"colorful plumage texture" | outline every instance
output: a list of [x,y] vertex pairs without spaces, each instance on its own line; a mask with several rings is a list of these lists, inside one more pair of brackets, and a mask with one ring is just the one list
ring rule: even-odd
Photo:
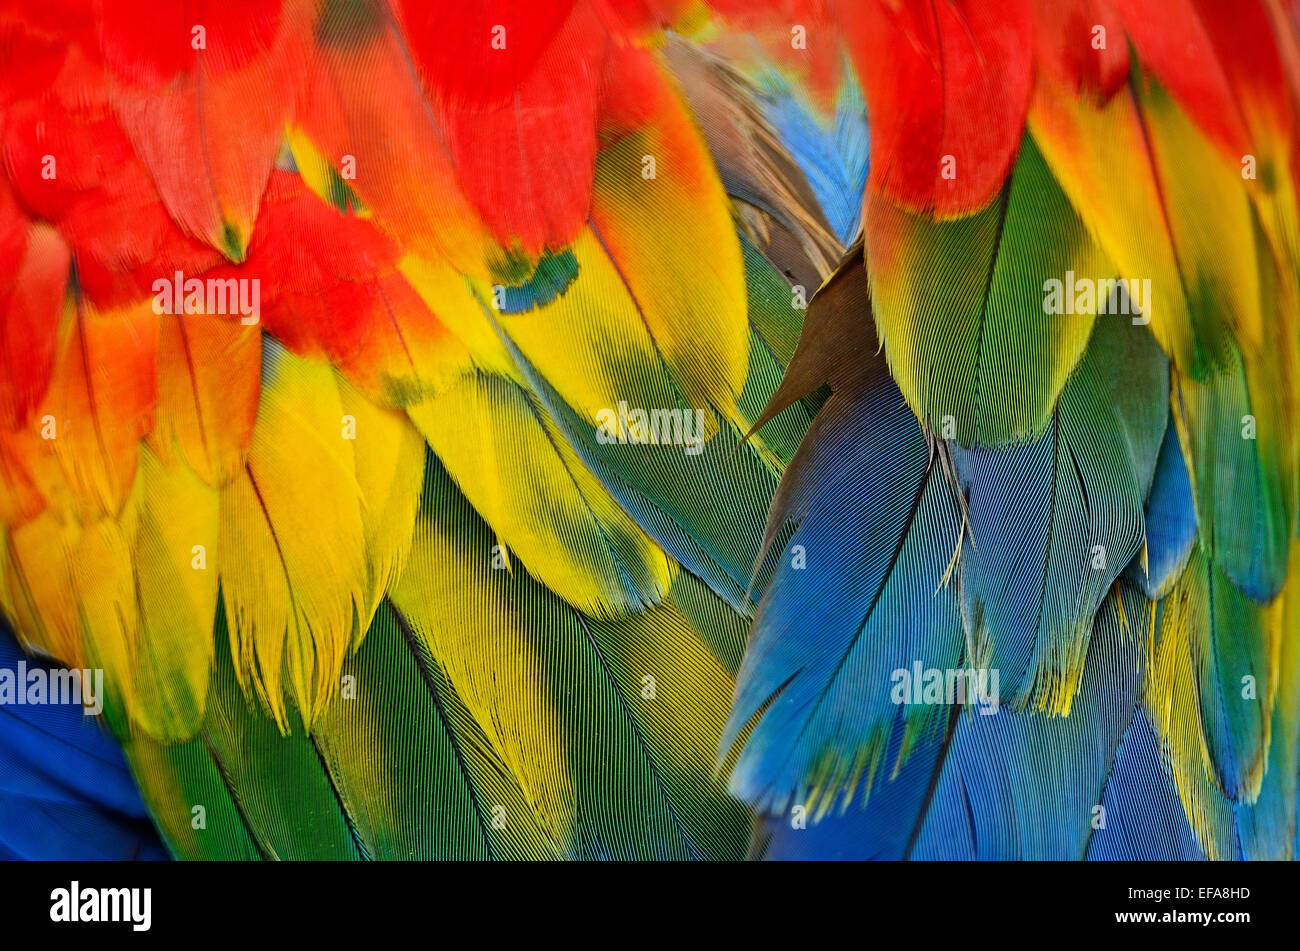
[[[15,641],[0,643],[0,856],[38,858],[329,859],[1290,859],[1300,843],[1300,2],[1260,0],[13,0],[0,10],[0,612]],[[87,716],[54,690],[87,682]]]

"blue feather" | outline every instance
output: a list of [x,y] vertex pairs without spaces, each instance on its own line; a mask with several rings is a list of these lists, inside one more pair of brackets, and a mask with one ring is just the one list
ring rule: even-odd
[[[49,860],[113,860],[166,858],[118,746],[101,726],[84,715],[80,704],[4,705],[0,705],[0,851],[17,858]],[[7,628],[0,623],[0,669],[17,670],[21,660],[30,670],[41,665],[25,656]]]
[[1188,821],[1172,780],[1160,759],[1158,740],[1143,710],[1135,711],[1118,751],[1101,803],[1105,810],[1105,827],[1094,832],[1087,853],[1088,860],[1196,860],[1205,858]]
[[[885,367],[881,354],[866,357],[867,379],[860,389],[834,394],[818,415],[773,504],[768,533],[787,519],[798,524],[764,597],[738,679],[735,702],[722,739],[722,750],[729,749],[752,719],[758,717],[731,775],[731,791],[762,810],[780,814],[801,803],[821,813],[841,791],[847,804],[860,780],[869,784],[887,749],[899,709],[893,698],[895,672],[919,662],[926,668],[952,669],[961,655],[962,633],[955,595],[944,583],[945,570],[960,536],[960,515],[953,489],[944,475],[941,457],[933,452]],[[913,734],[932,727],[932,710],[908,707]]]
[[1130,568],[1130,574],[1143,585],[1148,597],[1158,600],[1168,594],[1189,559],[1197,534],[1197,519],[1188,471],[1180,448],[1176,428],[1170,420],[1157,462],[1153,484],[1147,501],[1145,518],[1148,553],[1148,570],[1144,573],[1138,564]]
[[860,226],[863,194],[867,178],[870,141],[864,105],[856,82],[847,80],[839,93],[834,124],[823,124],[799,99],[786,81],[775,72],[767,71],[758,78],[766,97],[766,115],[806,177],[827,220],[844,246],[851,243]]
[[[905,855],[917,830],[924,802],[923,792],[929,787],[944,747],[937,737],[930,737],[913,749],[895,775],[883,776],[874,784],[867,802],[849,806],[845,811],[829,814],[815,822],[812,818],[786,815],[759,818],[754,852],[769,860],[896,860]],[[895,762],[901,750],[905,730],[903,717],[899,715],[884,762]],[[947,729],[947,720],[940,720],[939,729]]]
[[[1098,615],[1075,708],[1068,717],[1013,711],[1004,706],[988,716],[966,706],[946,708],[942,728],[931,732],[911,753],[896,777],[879,778],[863,808],[854,807],[800,829],[786,817],[766,819],[759,834],[764,857],[778,859],[1077,859],[1107,849],[1122,850],[1133,838],[1131,803],[1143,804],[1143,798],[1127,799],[1135,752],[1122,744],[1137,715],[1143,672],[1145,600],[1135,588],[1128,588],[1122,615],[1111,596]],[[1156,763],[1161,795],[1172,795],[1172,785]],[[1179,842],[1195,856],[1195,844],[1187,828]],[[1179,831],[1172,820],[1159,828],[1168,837]],[[1105,830],[1095,828],[1101,815],[1096,806],[1105,806]],[[900,735],[896,729],[889,756],[897,751]],[[1173,818],[1181,817],[1175,794]]]
[[1001,670],[1002,687],[1014,701],[1051,709],[1063,709],[1085,649],[1092,619],[1112,583],[1140,551],[1143,534],[1143,509],[1167,421],[1168,363],[1150,335],[1110,322],[1099,322],[1081,365],[1067,384],[1047,432],[1033,443],[994,449],[952,449],[959,473],[968,493],[971,530],[963,550],[960,575],[963,617],[980,662]]
[[1146,601],[1133,589],[1128,589],[1122,616],[1114,596],[1108,598],[1097,618],[1075,704],[1068,716],[1012,711],[1005,707],[990,716],[962,711],[915,846],[908,857],[926,859],[1081,859],[1086,850],[1115,752],[1136,708],[1142,683],[1144,636],[1138,625],[1145,616]]

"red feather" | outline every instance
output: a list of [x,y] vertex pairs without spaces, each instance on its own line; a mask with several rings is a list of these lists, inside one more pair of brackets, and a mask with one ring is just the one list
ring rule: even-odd
[[1036,57],[1038,68],[1076,93],[1084,93],[1099,101],[1109,100],[1127,79],[1129,70],[1129,49],[1122,22],[1105,0],[1035,0],[1033,7],[1035,31]]
[[285,125],[292,118],[305,68],[307,19],[294,0],[186,0],[103,0],[100,38],[113,104],[134,147],[149,170],[169,211],[186,233],[211,245],[235,261],[242,258],[263,190],[281,146]]
[[193,276],[222,260],[215,251],[186,237],[169,217],[145,168],[141,165],[108,106],[98,72],[78,50],[71,51],[51,95],[19,102],[9,110],[3,137],[3,157],[19,201],[33,216],[55,223],[73,251],[80,290],[100,310],[110,309],[150,294],[153,281],[178,269]]
[[453,3],[431,3],[426,0],[398,0],[397,6],[410,50],[426,87],[438,101],[481,105],[506,103],[526,77],[531,74],[562,29],[574,7],[576,0],[463,0]]
[[1145,0],[1108,0],[1123,21],[1144,69],[1162,84],[1199,127],[1232,158],[1238,159],[1249,150],[1249,138],[1210,33],[1192,0],[1166,0],[1156,7]]
[[300,355],[324,355],[367,392],[387,403],[392,395],[384,388],[420,374],[423,358],[441,342],[451,343],[450,335],[397,269],[401,249],[370,221],[340,213],[320,200],[295,174],[276,171],[271,181],[245,265],[223,269],[219,276],[260,279],[263,327]]
[[[46,224],[22,225],[17,233],[0,234],[0,255],[14,266],[12,272],[0,273],[0,426],[15,429],[25,424],[33,409],[45,394],[53,367],[60,317],[65,299],[70,261],[69,251],[58,232]],[[10,227],[2,221],[6,213],[0,209],[0,231],[10,232]]]
[[1002,187],[1018,148],[1026,115],[1032,76],[1032,27],[1028,4],[1022,0],[958,0],[939,2],[866,0],[838,5],[839,18],[852,56],[864,86],[872,132],[870,186],[905,207],[947,219],[968,214],[988,204]]
[[446,100],[441,116],[461,187],[502,246],[519,246],[528,255],[537,256],[546,248],[561,250],[575,238],[588,215],[595,162],[597,94],[608,43],[606,29],[588,4],[583,1],[526,74],[519,76],[510,99],[495,105]]

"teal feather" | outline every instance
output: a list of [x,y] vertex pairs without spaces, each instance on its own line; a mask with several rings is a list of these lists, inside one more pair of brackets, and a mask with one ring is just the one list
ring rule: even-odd
[[[869,784],[884,758],[897,708],[891,699],[893,672],[918,660],[928,667],[953,668],[962,652],[961,624],[953,591],[944,585],[944,574],[960,535],[960,509],[938,453],[927,442],[877,354],[858,392],[833,395],[819,414],[774,503],[768,534],[788,520],[797,524],[757,615],[721,749],[728,751],[751,720],[755,721],[731,776],[731,791],[763,811],[781,814],[800,802],[823,811],[834,801],[850,801],[860,781]],[[921,715],[909,730],[924,731],[929,717]]]
[[1112,583],[1138,554],[1143,540],[1143,503],[1149,489],[1167,418],[1168,362],[1146,330],[1101,319],[1080,365],[1065,387],[1047,433],[1032,444],[996,449],[952,450],[968,499],[971,529],[963,545],[960,575],[963,617],[978,663],[999,669],[1009,702],[1066,711],[1086,651],[1092,619]]
[[1177,790],[1161,759],[1158,739],[1144,712],[1139,708],[1135,712],[1118,750],[1100,803],[1104,810],[1104,826],[1094,831],[1089,841],[1087,855],[1088,860],[1111,861],[1147,860],[1184,861],[1205,858],[1178,798]]
[[1188,472],[1179,443],[1177,430],[1171,419],[1166,429],[1145,511],[1147,566],[1134,563],[1128,573],[1143,585],[1148,597],[1158,600],[1167,595],[1185,567],[1197,535],[1197,519]]

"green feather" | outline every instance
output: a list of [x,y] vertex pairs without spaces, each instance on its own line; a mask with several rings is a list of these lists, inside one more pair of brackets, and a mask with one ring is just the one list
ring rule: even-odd
[[1032,141],[1027,135],[1006,188],[990,206],[965,219],[937,223],[895,207],[884,197],[874,196],[867,207],[866,258],[877,326],[893,375],[912,409],[939,434],[965,445],[997,445],[1022,440],[1044,432],[1068,374],[1083,355],[1095,317],[1091,314],[1045,313],[1048,280],[1065,281],[1069,271],[1091,281],[1113,277],[1113,269],[1095,246]]
[[[739,653],[744,624],[720,602],[710,613],[715,628],[705,637],[696,632],[703,587],[680,574],[664,604],[621,618],[597,619],[579,611],[500,558],[494,537],[437,465],[427,466],[425,495],[407,571],[393,596],[399,611],[484,730],[493,749],[519,781],[530,808],[564,855],[575,858],[736,858],[743,854],[749,825],[745,809],[727,797],[712,768],[712,755],[732,691],[730,672],[716,656]],[[674,603],[683,584],[692,609],[686,614]]]

